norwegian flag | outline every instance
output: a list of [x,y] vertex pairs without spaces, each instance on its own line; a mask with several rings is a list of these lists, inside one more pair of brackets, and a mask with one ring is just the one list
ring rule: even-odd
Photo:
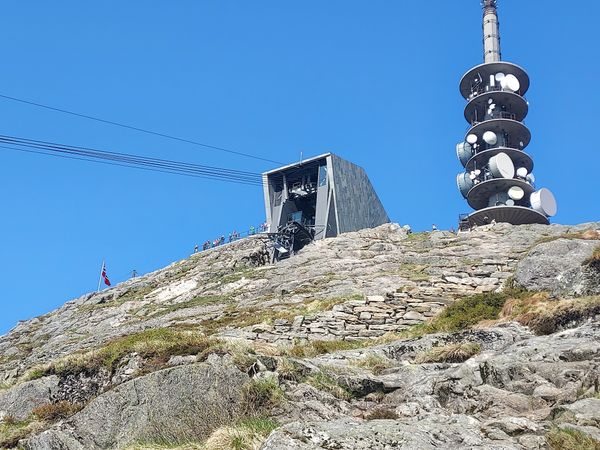
[[104,263],[103,264],[101,274],[101,276],[106,286],[111,286],[111,284],[109,279],[107,276],[106,271],[106,267]]

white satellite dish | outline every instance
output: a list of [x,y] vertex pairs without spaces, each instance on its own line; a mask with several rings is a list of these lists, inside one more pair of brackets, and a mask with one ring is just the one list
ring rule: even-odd
[[556,216],[557,210],[557,204],[554,196],[551,191],[545,188],[543,188],[533,193],[532,192],[530,199],[532,208],[538,212],[548,217]]
[[513,92],[515,92],[519,91],[520,87],[520,83],[516,76],[509,74],[504,78],[503,83],[503,88],[505,83],[505,88]]
[[491,104],[493,103],[493,99],[491,98],[488,99],[488,104],[492,105]]
[[477,174],[476,176],[475,172],[471,172],[469,175],[469,177],[471,180],[475,180],[476,177],[477,179]]
[[463,142],[456,145],[456,153],[459,160],[463,166],[465,166],[474,153],[472,146],[468,143]]
[[512,199],[508,199],[505,204],[507,205],[505,206],[513,206],[515,205],[515,201]]
[[492,174],[495,178],[503,178],[510,179],[514,178],[515,172],[515,168],[513,163],[510,157],[505,153],[500,153],[493,157],[489,159],[489,167]]
[[490,131],[486,131],[483,135],[483,139],[487,144],[491,145],[495,145],[497,142],[498,141],[497,136],[494,132]]
[[501,82],[503,78],[504,79],[505,78],[505,74],[501,72],[500,72],[495,75],[496,82],[497,81]]
[[474,173],[477,177],[478,176],[481,174],[481,170],[477,169],[474,171]]
[[521,167],[517,169],[516,173],[518,177],[522,178],[526,178],[528,174],[528,172],[527,168],[523,167]]
[[524,191],[521,187],[517,186],[512,186],[508,191],[508,195],[512,200],[517,201],[521,200],[525,196],[525,192]]
[[478,140],[477,136],[474,134],[469,134],[466,139],[469,144],[475,144]]
[[470,177],[468,173],[459,173],[457,176],[457,184],[458,188],[465,199],[469,191],[474,185],[473,181]]
[[535,182],[535,177],[533,173],[531,173],[527,175],[526,179],[530,184],[534,184]]
[[496,104],[492,103],[491,105],[490,103],[489,109],[493,111],[495,108],[496,110]]

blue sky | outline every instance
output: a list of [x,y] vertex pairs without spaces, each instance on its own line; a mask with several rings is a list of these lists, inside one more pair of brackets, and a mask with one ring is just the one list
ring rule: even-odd
[[[456,227],[458,213],[470,211],[455,187],[455,175],[461,169],[453,150],[467,129],[457,83],[464,72],[482,61],[480,11],[477,0],[415,2],[386,0],[260,1],[180,0],[176,2],[141,0],[91,2],[34,0],[4,4],[0,34],[0,51],[3,63],[0,93],[93,115],[287,163],[330,150],[366,168],[392,220],[419,229]],[[103,257],[114,282],[125,280],[133,268],[143,274],[189,255],[194,244],[265,220],[260,188],[175,176],[0,150],[0,191],[4,193],[0,235],[2,286],[0,290],[0,334],[19,321],[47,312],[68,300],[95,289]],[[595,29],[600,6],[597,2],[532,2],[501,0],[500,16],[504,59],[525,66],[532,79],[528,123],[534,138],[528,150],[534,157],[538,185],[552,188],[560,204],[555,222],[569,224],[600,220],[598,125],[598,41]],[[0,99],[0,134],[141,154],[257,172],[273,168],[269,163],[237,157]]]

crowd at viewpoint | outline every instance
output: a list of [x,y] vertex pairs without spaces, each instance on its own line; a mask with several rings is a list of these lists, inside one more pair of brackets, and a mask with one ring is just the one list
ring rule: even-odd
[[[268,225],[266,222],[256,227],[251,225],[248,232],[240,233],[235,230],[230,233],[227,239],[227,242],[230,243],[240,239],[245,236],[250,236],[259,233],[263,233],[268,231]],[[212,240],[208,240],[203,243],[202,248],[203,251],[223,245],[226,243],[226,239],[224,235],[222,235],[216,239]],[[195,245],[194,251],[196,254],[199,250],[199,246]]]

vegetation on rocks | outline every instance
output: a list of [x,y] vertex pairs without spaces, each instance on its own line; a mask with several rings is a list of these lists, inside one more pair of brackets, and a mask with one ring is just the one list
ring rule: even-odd
[[539,335],[547,335],[561,330],[571,325],[581,323],[586,320],[600,315],[600,296],[584,297],[573,299],[553,299],[543,292],[507,301],[502,309],[501,316],[503,320],[514,320],[528,327],[535,333]]
[[248,417],[254,417],[262,414],[281,404],[285,397],[283,391],[276,381],[272,379],[253,379],[243,387],[243,400],[242,398],[243,409]]
[[33,416],[42,421],[50,422],[54,422],[65,419],[73,415],[82,409],[82,405],[71,403],[67,401],[62,401],[55,403],[48,403],[35,408],[32,412]]
[[13,448],[17,447],[19,441],[33,434],[42,431],[46,425],[41,422],[31,420],[21,421],[17,421],[6,416],[0,424],[0,448]]
[[591,257],[587,259],[584,263],[584,265],[586,265],[595,269],[600,269],[600,246],[598,246],[594,251]]
[[352,394],[344,387],[336,381],[336,379],[324,371],[318,371],[307,377],[305,381],[317,389],[327,392],[339,399],[344,400],[349,400],[352,398]]
[[564,427],[566,428],[553,428],[546,437],[548,445],[551,450],[600,450],[600,442],[594,439],[590,436],[580,431],[570,428]]
[[25,374],[25,380],[30,380],[53,374],[59,375],[78,374],[83,372],[89,373],[104,369],[113,372],[123,358],[128,355],[135,353],[150,361],[151,365],[161,367],[171,356],[184,355],[196,355],[202,353],[206,355],[209,348],[218,346],[219,341],[205,336],[197,332],[177,330],[166,328],[153,329],[115,339],[101,348],[81,353],[77,353],[55,361],[45,366],[33,368]]
[[378,375],[382,373],[387,369],[394,366],[393,361],[383,356],[375,355],[371,354],[356,361],[355,364],[356,366],[370,370],[373,374]]
[[481,345],[474,343],[458,343],[435,347],[425,352],[420,354],[415,358],[415,362],[420,363],[461,363],[480,353],[481,351]]

